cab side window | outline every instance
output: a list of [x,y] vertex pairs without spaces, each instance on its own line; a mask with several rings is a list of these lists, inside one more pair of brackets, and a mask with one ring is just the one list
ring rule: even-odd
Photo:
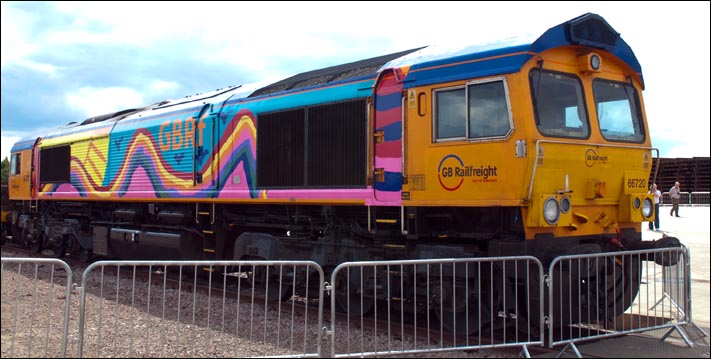
[[512,125],[508,95],[505,79],[490,79],[483,81],[470,82],[465,86],[435,90],[434,95],[435,105],[434,131],[433,142],[441,142],[455,140],[474,140],[506,137],[512,130]]
[[457,89],[445,90],[436,92],[436,140],[459,139],[466,138],[466,103],[465,90],[461,88]]
[[10,174],[11,176],[15,176],[20,174],[21,166],[21,155],[20,153],[16,153],[11,155],[11,163]]
[[504,81],[495,81],[483,83],[473,84],[468,86],[469,120],[469,138],[482,138],[506,136],[509,132],[511,128],[511,124],[506,89]]

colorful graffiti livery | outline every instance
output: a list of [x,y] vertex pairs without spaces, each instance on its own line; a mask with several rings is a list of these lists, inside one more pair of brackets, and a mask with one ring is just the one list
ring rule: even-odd
[[[187,130],[193,125],[188,125],[185,132],[164,132],[165,122],[160,127],[160,138],[167,139],[173,138],[173,144],[181,143],[180,148],[160,146],[151,132],[146,128],[135,130],[126,145],[122,162],[103,186],[104,172],[99,168],[105,168],[108,153],[100,151],[92,141],[89,145],[91,155],[71,157],[71,180],[66,184],[45,184],[39,193],[39,197],[70,198],[82,197],[87,198],[204,198],[219,197],[221,189],[229,185],[232,195],[247,198],[256,198],[260,195],[255,186],[255,144],[256,132],[253,115],[247,111],[241,111],[233,116],[226,127],[234,130],[224,134],[211,153],[219,152],[219,156],[214,156],[195,172],[203,174],[201,183],[195,184],[192,172],[179,171],[166,160],[172,150],[187,147],[181,144],[193,142],[192,131]],[[229,183],[228,179],[237,171],[244,180],[238,184]],[[176,131],[180,131],[182,120],[170,121]],[[199,122],[198,127],[198,148],[202,137],[200,128],[204,129],[204,122]],[[195,123],[191,118],[183,122],[190,124]],[[220,178],[213,178],[217,174],[221,174]],[[196,158],[202,157],[197,153]]]

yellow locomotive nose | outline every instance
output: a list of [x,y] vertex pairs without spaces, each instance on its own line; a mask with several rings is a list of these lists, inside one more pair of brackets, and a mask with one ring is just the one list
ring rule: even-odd
[[603,198],[607,195],[607,182],[599,180],[592,179],[594,180],[588,180],[586,187],[585,196],[586,199],[590,199]]

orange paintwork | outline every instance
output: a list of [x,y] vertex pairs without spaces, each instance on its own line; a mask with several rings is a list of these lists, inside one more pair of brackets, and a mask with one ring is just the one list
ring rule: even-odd
[[30,200],[31,198],[30,187],[32,152],[30,149],[18,152],[21,156],[20,165],[20,173],[16,175],[10,174],[8,181],[9,196],[10,200]]
[[[481,140],[433,141],[433,94],[435,90],[465,86],[468,81],[459,81],[415,88],[407,90],[405,128],[405,174],[407,181],[402,190],[409,193],[409,200],[402,201],[405,206],[474,206],[483,207],[520,206],[524,218],[528,217],[526,224],[526,237],[530,239],[537,233],[553,233],[557,236],[583,235],[603,232],[614,233],[618,228],[639,227],[639,222],[631,221],[625,223],[618,207],[628,192],[623,183],[626,177],[648,179],[653,159],[649,131],[644,120],[646,139],[642,144],[611,142],[604,139],[599,129],[592,90],[592,79],[601,78],[627,83],[631,77],[638,92],[643,117],[642,89],[637,75],[623,63],[603,53],[603,66],[600,72],[582,72],[578,64],[577,56],[583,54],[578,46],[548,50],[532,58],[516,73],[488,78],[505,80],[514,130],[507,137]],[[530,70],[536,67],[542,58],[545,70],[569,73],[579,76],[583,86],[591,133],[589,139],[570,139],[543,136],[536,128],[529,79]],[[537,221],[540,211],[536,210],[542,204],[538,197],[566,190],[566,174],[570,199],[576,215],[562,216],[557,226],[540,225]],[[606,191],[603,197],[596,198],[586,195],[592,183],[598,183]],[[607,159],[593,164],[585,160],[590,150]],[[525,141],[526,157],[516,157],[516,141]],[[459,169],[463,176],[444,176],[442,168]],[[636,192],[646,194],[646,188],[638,188]],[[600,221],[602,215],[615,221]]]

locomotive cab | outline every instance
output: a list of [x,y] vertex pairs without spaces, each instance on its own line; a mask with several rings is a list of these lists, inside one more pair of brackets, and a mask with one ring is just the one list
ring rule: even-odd
[[[509,47],[506,53],[495,50],[482,51],[443,65],[434,53],[433,60],[400,67],[415,77],[404,85],[404,164],[403,205],[409,208],[408,237],[450,235],[448,228],[457,224],[459,237],[485,240],[490,253],[515,255],[532,251],[543,258],[556,256],[540,246],[550,246],[543,238],[556,238],[564,248],[572,249],[583,243],[599,243],[602,249],[611,249],[621,240],[641,241],[640,223],[653,219],[652,196],[647,193],[647,181],[651,171],[654,152],[646,124],[641,93],[644,86],[639,65],[630,49],[600,16],[588,14],[550,29],[530,45]],[[501,67],[520,65],[518,71],[501,73]],[[438,224],[442,217],[450,218],[444,226]],[[445,82],[434,82],[433,77],[450,79]],[[508,244],[499,247],[500,240]]]

